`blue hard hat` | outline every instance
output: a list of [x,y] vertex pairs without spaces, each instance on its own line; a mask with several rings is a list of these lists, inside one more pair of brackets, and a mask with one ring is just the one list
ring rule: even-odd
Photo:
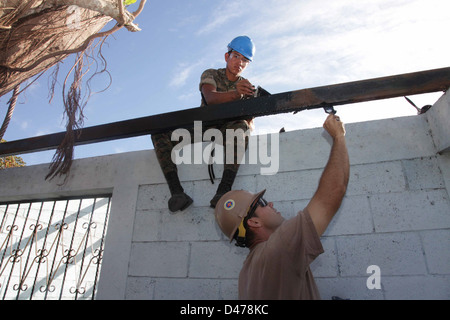
[[255,47],[251,39],[247,36],[239,36],[235,38],[228,44],[228,49],[236,51],[241,54],[246,58],[251,61],[253,60],[253,57],[255,53]]

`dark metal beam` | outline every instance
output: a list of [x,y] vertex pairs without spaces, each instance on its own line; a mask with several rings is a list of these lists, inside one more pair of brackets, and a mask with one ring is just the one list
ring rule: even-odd
[[[450,68],[438,69],[399,75],[305,89],[213,106],[195,108],[94,126],[75,131],[75,145],[79,145],[157,133],[180,128],[192,127],[194,121],[202,121],[204,127],[231,120],[238,119],[299,111],[330,106],[334,106],[431,92],[446,91],[450,86]],[[13,155],[55,149],[62,142],[66,132],[57,133],[3,143],[0,144],[0,156]]]

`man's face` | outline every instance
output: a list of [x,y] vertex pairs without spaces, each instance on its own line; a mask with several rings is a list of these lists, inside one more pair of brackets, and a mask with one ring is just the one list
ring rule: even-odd
[[268,202],[266,206],[264,206],[258,205],[258,206],[255,211],[255,216],[259,218],[263,225],[267,228],[274,231],[275,230],[282,224],[285,219],[281,216],[280,212],[277,211],[273,206],[273,202]]
[[235,51],[230,52],[232,53],[226,53],[225,56],[227,64],[227,68],[230,73],[237,77],[241,75],[241,74],[245,69],[248,65],[250,61],[244,57],[244,56],[239,53]]

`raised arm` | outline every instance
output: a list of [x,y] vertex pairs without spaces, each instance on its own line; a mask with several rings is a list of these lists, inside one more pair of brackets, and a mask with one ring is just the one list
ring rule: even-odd
[[326,120],[323,126],[333,139],[333,143],[328,161],[321,176],[317,190],[306,208],[309,213],[317,231],[320,237],[323,234],[340,206],[343,198],[346,192],[349,178],[349,160],[345,137],[345,130],[344,125],[336,115],[329,115]]
[[252,95],[253,93],[253,87],[248,80],[240,80],[236,85],[236,90],[225,92],[220,92],[216,91],[216,87],[211,84],[202,84],[201,91],[208,105],[212,105],[234,101],[241,99],[243,96]]

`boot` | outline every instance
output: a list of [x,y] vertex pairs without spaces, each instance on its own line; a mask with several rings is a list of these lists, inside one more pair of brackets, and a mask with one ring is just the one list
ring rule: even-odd
[[214,209],[217,203],[224,194],[231,190],[233,184],[236,176],[236,172],[233,171],[228,169],[225,169],[223,173],[222,179],[220,184],[219,185],[215,195],[210,201],[210,207]]
[[175,212],[179,210],[183,211],[193,203],[193,200],[188,195],[184,193],[184,190],[181,185],[176,171],[170,172],[165,175],[172,197],[168,201],[168,206],[170,211]]

